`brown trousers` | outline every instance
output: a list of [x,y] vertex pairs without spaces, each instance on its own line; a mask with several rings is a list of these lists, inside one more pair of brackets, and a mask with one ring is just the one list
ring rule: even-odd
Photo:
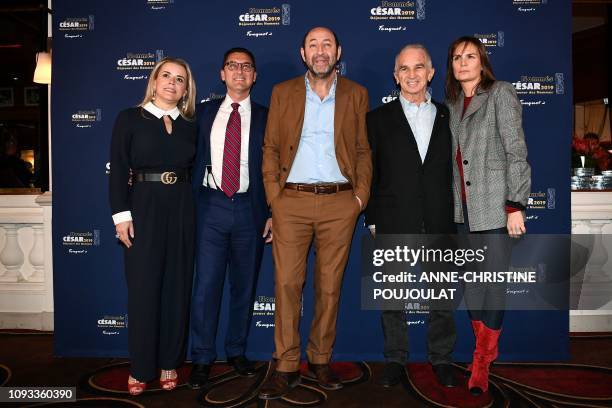
[[314,364],[325,364],[329,362],[336,335],[336,325],[338,305],[342,279],[349,253],[356,220],[360,212],[359,204],[351,189],[327,195],[284,189],[272,203],[273,225],[274,236],[273,243],[273,257],[275,265],[275,294],[276,298],[275,319],[275,350],[274,357],[277,361],[277,370],[283,372],[298,371],[300,363],[300,343],[299,326],[302,292],[305,280],[307,258],[310,245],[314,237],[314,245],[316,256],[314,279],[315,300],[314,311],[306,352],[309,361]]

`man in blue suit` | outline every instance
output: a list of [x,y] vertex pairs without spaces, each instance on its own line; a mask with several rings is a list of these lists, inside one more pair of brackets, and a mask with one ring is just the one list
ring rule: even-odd
[[196,271],[191,311],[191,353],[193,364],[189,385],[194,389],[202,388],[208,380],[211,366],[217,358],[215,342],[226,270],[230,286],[230,302],[229,323],[225,340],[225,350],[228,361],[240,375],[249,376],[255,374],[254,365],[245,356],[246,344],[250,323],[258,274],[261,262],[264,243],[272,241],[271,220],[265,196],[262,178],[262,147],[268,109],[250,100],[250,91],[256,79],[256,68],[254,55],[246,48],[232,48],[225,53],[220,73],[221,79],[226,84],[227,92],[225,98],[197,105],[197,117],[199,128],[198,146],[193,176],[197,210]]

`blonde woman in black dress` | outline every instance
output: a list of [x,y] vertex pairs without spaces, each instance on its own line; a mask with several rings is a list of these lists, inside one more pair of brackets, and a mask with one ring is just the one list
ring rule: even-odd
[[177,367],[184,361],[193,268],[194,232],[194,206],[189,177],[195,154],[197,130],[193,119],[195,108],[195,84],[188,64],[181,59],[165,58],[156,64],[150,75],[144,99],[139,106],[119,112],[112,135],[111,152],[110,200],[117,237],[124,245],[126,278],[128,291],[129,345],[131,368],[128,384],[129,394],[138,395],[145,391],[147,382],[158,377],[163,390],[173,390],[177,384]]

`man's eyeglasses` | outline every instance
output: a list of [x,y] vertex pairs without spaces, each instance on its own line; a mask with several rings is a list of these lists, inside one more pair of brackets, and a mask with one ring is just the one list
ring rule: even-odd
[[235,71],[239,69],[240,69],[245,72],[251,72],[255,69],[253,64],[249,62],[244,63],[240,63],[233,61],[229,61],[225,63],[225,65],[231,71]]

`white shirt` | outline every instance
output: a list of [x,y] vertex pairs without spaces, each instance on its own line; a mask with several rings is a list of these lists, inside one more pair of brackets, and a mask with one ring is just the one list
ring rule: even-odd
[[175,121],[181,113],[176,105],[173,109],[168,110],[164,110],[158,107],[152,102],[149,102],[142,107],[146,110],[152,114],[159,119],[166,115],[170,116]]
[[[143,109],[147,111],[159,119],[166,115],[170,116],[173,120],[176,120],[180,114],[179,108],[175,106],[173,109],[168,110],[164,110],[154,105],[151,101],[143,106]],[[112,215],[113,221],[115,225],[124,222],[128,221],[132,221],[131,211],[123,211]]]
[[431,101],[431,95],[427,92],[425,101],[418,105],[407,100],[404,96],[400,94],[400,100],[403,111],[411,128],[417,144],[422,164],[425,160],[425,159],[432,132],[437,110],[435,106]]
[[[206,168],[203,181],[203,185],[214,189],[221,188],[222,178],[223,158],[226,129],[232,109],[231,104],[235,102],[227,94],[219,109],[212,126],[210,138],[211,156],[212,174],[209,174],[210,167]],[[247,98],[241,101],[238,110],[241,120],[240,185],[237,193],[243,193],[247,191],[249,186],[248,153],[249,151],[249,137],[251,118],[251,108],[250,95]]]
[[322,100],[313,90],[307,75],[305,75],[305,82],[306,94],[303,123],[298,147],[287,179],[287,183],[345,183],[349,181],[341,174],[336,155],[334,139],[334,120],[335,112],[337,76],[334,80],[328,93]]

